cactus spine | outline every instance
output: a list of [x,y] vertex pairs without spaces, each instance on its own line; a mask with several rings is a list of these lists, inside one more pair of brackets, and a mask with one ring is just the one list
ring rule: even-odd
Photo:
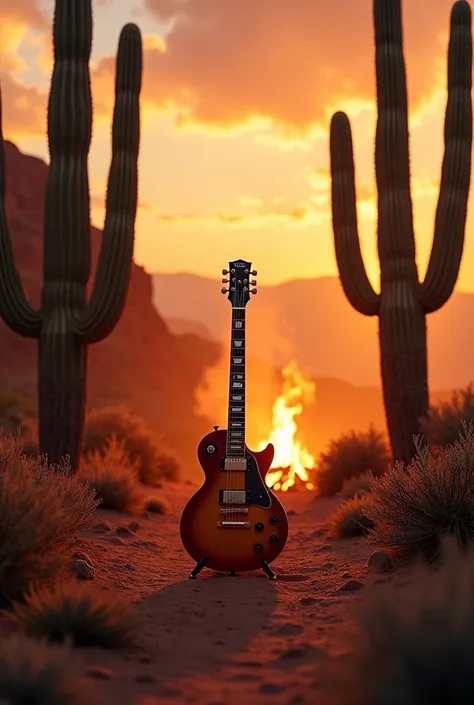
[[336,255],[342,286],[349,301],[356,310],[365,315],[379,317],[379,328],[382,382],[387,422],[394,458],[408,462],[413,454],[413,435],[419,432],[419,419],[428,413],[426,315],[441,308],[452,294],[458,275],[463,250],[471,167],[472,123],[472,42],[470,5],[464,0],[459,0],[452,7],[448,62],[448,97],[444,132],[445,146],[433,244],[425,280],[420,283],[416,264],[410,177],[407,91],[402,36],[401,0],[374,0],[378,117],[376,135],[375,159],[378,196],[378,248],[381,272],[380,295],[373,290],[364,268],[358,236],[354,164],[351,131],[348,117],[340,111],[332,117],[330,141],[333,225]]
[[3,137],[0,130],[0,316],[17,334],[39,340],[38,380],[40,449],[53,464],[69,454],[73,471],[78,468],[84,421],[87,360],[87,346],[108,336],[122,315],[129,284],[133,252],[138,183],[138,159],[140,136],[139,102],[142,72],[142,44],[140,31],[135,24],[127,24],[121,32],[117,57],[111,164],[108,181],[105,222],[100,253],[93,290],[89,302],[86,297],[86,287],[90,276],[91,256],[89,185],[87,162],[92,130],[92,108],[89,67],[92,38],[92,0],[56,0],[54,20],[54,68],[48,106],[48,129],[50,165],[45,198],[43,285],[40,311],[34,310],[26,299],[15,263],[5,213],[5,167]]

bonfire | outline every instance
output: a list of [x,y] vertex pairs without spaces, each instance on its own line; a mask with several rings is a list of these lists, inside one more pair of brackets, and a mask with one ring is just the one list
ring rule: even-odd
[[275,490],[287,491],[291,488],[304,487],[308,489],[314,489],[314,485],[310,480],[309,472],[315,468],[315,460],[302,441],[298,438],[299,432],[295,417],[301,415],[305,406],[314,400],[315,392],[315,382],[304,377],[296,362],[292,361],[283,370],[283,386],[281,394],[275,401],[273,408],[272,430],[267,440],[259,444],[262,450],[269,442],[273,443],[275,450],[275,456],[266,480],[267,485]]

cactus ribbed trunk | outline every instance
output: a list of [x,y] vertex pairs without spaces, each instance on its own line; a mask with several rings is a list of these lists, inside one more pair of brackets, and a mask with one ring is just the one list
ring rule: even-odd
[[[92,10],[89,2],[66,2],[57,2],[53,28],[55,59],[48,108],[48,138],[51,157],[45,197],[43,286],[41,306],[43,322],[39,343],[38,379],[39,405],[39,434],[40,452],[47,454],[50,463],[57,463],[66,455],[70,456],[71,465],[75,470],[79,463],[85,411],[87,349],[75,336],[74,324],[86,304],[86,288],[90,275],[90,214],[88,160],[92,131],[92,103],[89,74],[89,63],[92,39]],[[71,42],[71,27],[74,27],[74,38]]]
[[39,395],[39,427],[40,449],[47,454],[50,463],[57,464],[67,455],[70,459],[71,468],[76,469],[79,463],[83,433],[85,409],[85,394],[87,359],[87,347],[78,341],[72,330],[68,330],[67,320],[59,315],[50,318],[47,327],[42,333],[39,345],[38,375]]
[[382,383],[387,422],[394,458],[406,462],[411,460],[414,450],[413,436],[420,432],[420,419],[427,416],[429,403],[427,373],[426,314],[438,309],[449,299],[456,283],[462,256],[470,181],[472,136],[472,46],[470,5],[464,0],[459,0],[453,5],[448,59],[448,100],[445,124],[445,148],[433,246],[425,280],[421,284],[417,273],[410,180],[408,109],[405,67],[403,54],[401,0],[374,0],[374,13],[378,115],[375,152],[378,198],[378,246],[381,274],[380,295],[374,291],[365,272],[358,235],[353,148],[349,120],[344,113],[335,113],[331,125],[331,160],[333,224],[336,254],[342,286],[351,304],[364,315],[378,315]]
[[108,336],[120,318],[125,304],[131,272],[138,190],[138,158],[140,138],[140,115],[139,102],[142,72],[142,47],[140,30],[133,24],[126,25],[121,32],[117,58],[111,165],[108,182],[105,224],[93,290],[89,302],[85,296],[91,268],[90,209],[88,163],[92,126],[92,106],[89,69],[92,35],[92,0],[56,0],[54,19],[54,66],[48,110],[48,129],[50,161],[45,204],[43,285],[40,311],[34,311],[26,300],[15,263],[5,215],[5,172],[3,138],[0,130],[0,315],[16,333],[39,339],[38,391],[40,452],[54,465],[69,455],[72,470],[76,471],[79,465],[85,413],[87,358],[87,346]]

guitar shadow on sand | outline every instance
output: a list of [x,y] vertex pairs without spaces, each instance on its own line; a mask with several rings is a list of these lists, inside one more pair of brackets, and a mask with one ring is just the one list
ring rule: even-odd
[[141,641],[142,648],[157,662],[154,671],[157,682],[185,675],[192,672],[211,672],[226,663],[230,657],[246,647],[262,630],[269,620],[277,605],[277,594],[275,582],[269,580],[263,575],[249,575],[233,577],[221,574],[215,574],[206,579],[189,580],[168,586],[142,602],[140,608],[144,626]]

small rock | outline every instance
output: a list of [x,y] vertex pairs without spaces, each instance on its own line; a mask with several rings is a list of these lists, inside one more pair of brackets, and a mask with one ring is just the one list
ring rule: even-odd
[[84,580],[92,580],[95,574],[94,569],[91,565],[84,560],[75,560],[71,563],[70,568],[77,578]]
[[73,559],[76,560],[80,560],[84,561],[90,565],[92,566],[93,565],[92,561],[88,555],[82,552],[75,552],[73,555]]
[[107,532],[111,531],[111,525],[106,521],[102,521],[94,525],[93,529],[96,531],[100,531]]
[[349,579],[351,578],[351,574],[347,571],[346,571],[342,574],[342,578],[345,579]]
[[125,545],[125,542],[118,536],[113,536],[109,538],[109,543],[116,545]]
[[150,517],[149,513],[145,511],[145,512],[142,513],[142,517],[145,519],[149,519]]
[[133,521],[129,523],[128,527],[130,530],[131,531],[135,533],[140,529],[140,525],[139,522],[135,521]]
[[117,536],[124,537],[130,537],[135,536],[134,532],[130,530],[131,529],[127,527],[122,525],[123,526],[119,526],[116,528],[116,532]]
[[378,572],[387,572],[391,570],[392,566],[392,561],[390,557],[387,553],[383,551],[377,550],[370,555],[368,561],[368,569]]
[[111,670],[105,667],[98,665],[94,665],[89,667],[86,671],[86,675],[92,678],[95,678],[99,680],[111,680],[115,677],[115,673]]
[[346,593],[359,591],[360,589],[364,588],[364,584],[357,580],[352,579],[348,581],[341,586],[336,590],[336,593]]

